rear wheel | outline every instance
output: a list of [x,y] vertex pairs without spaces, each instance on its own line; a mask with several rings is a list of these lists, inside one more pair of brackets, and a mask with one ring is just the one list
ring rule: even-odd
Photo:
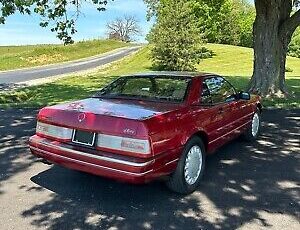
[[191,193],[196,190],[202,177],[204,171],[205,165],[205,149],[202,140],[198,137],[192,137],[187,143],[184,149],[175,171],[170,177],[168,181],[167,180],[167,185],[172,191],[183,194],[187,194]]
[[259,135],[260,131],[261,121],[261,115],[258,109],[253,115],[252,118],[251,122],[251,126],[248,128],[244,134],[244,136],[245,140],[249,141],[253,141],[256,140]]

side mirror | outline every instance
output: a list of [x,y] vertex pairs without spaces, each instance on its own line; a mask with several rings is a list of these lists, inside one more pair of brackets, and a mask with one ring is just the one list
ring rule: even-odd
[[250,100],[250,96],[251,98],[250,93],[246,92],[239,92],[238,97],[239,99],[244,100]]

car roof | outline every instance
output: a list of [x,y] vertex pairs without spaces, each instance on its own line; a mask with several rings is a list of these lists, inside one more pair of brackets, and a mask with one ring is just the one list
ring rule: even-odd
[[130,76],[142,77],[153,76],[160,76],[177,77],[202,77],[206,76],[211,75],[210,73],[198,72],[194,72],[176,71],[152,71],[150,72],[138,73],[130,75],[126,75],[127,77]]

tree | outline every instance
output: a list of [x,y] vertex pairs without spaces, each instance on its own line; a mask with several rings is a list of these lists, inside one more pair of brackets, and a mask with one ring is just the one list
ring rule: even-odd
[[260,94],[264,96],[269,95],[274,95],[280,93],[288,94],[285,84],[285,74],[286,58],[289,44],[293,34],[296,29],[300,24],[300,10],[299,10],[292,14],[293,7],[298,6],[299,2],[298,0],[255,0],[256,16],[253,27],[254,43],[254,66],[253,75],[250,82],[249,89],[252,92]]
[[40,26],[44,27],[51,26],[51,31],[57,33],[57,37],[65,43],[63,44],[73,43],[72,36],[77,32],[75,27],[75,23],[77,18],[80,14],[80,10],[82,5],[86,3],[92,3],[98,11],[104,11],[106,6],[108,2],[114,0],[0,0],[0,24],[4,24],[7,17],[17,12],[24,14],[32,14],[32,12],[38,14],[42,17],[42,21],[40,22]]
[[137,19],[133,16],[126,16],[126,15],[121,18],[118,18],[110,22],[106,25],[108,32],[109,38],[111,39],[115,39],[120,40],[124,42],[129,42],[134,40],[134,36],[140,35],[141,33],[141,28],[139,27]]
[[[252,42],[253,38],[252,33],[252,27],[255,16],[255,8],[245,0],[188,0],[191,4],[193,11],[197,18],[199,28],[200,28],[207,42],[246,46],[251,47],[253,46]],[[158,0],[144,0],[148,8],[148,12],[147,16],[148,20],[152,17],[157,17],[157,11],[160,1]]]
[[[278,92],[288,94],[285,84],[285,75],[286,57],[290,41],[295,30],[300,24],[300,0],[255,0],[256,15],[253,27],[254,47],[254,68],[252,77],[249,86],[249,90],[264,96],[277,94]],[[24,14],[31,14],[32,10],[36,13],[42,16],[43,20],[39,25],[45,27],[52,23],[52,31],[57,32],[57,36],[65,43],[72,43],[73,41],[71,36],[76,33],[75,24],[76,17],[80,14],[80,8],[83,3],[91,1],[99,11],[105,10],[106,5],[110,0],[0,0],[0,24],[5,23],[5,19],[16,12]],[[228,1],[228,0],[164,0],[144,0],[150,7],[150,16],[155,15],[159,18],[161,4],[182,4],[189,13],[196,3],[209,3],[217,8]],[[184,60],[195,62],[198,51],[193,52],[190,48],[192,60]],[[178,61],[172,60],[173,63],[183,63],[182,56],[177,55]],[[75,6],[75,17],[69,16],[68,12],[73,12]],[[193,25],[191,28],[187,28],[187,30],[196,31]],[[176,42],[184,42],[178,36]],[[188,47],[192,47],[190,40],[187,41]],[[191,17],[193,22],[197,20],[193,16],[185,15]],[[190,37],[193,39],[197,42],[196,37]],[[200,40],[203,35],[199,33]],[[181,25],[180,20],[175,20]],[[186,24],[185,18],[181,18]],[[174,44],[170,38],[170,44]],[[183,2],[188,6],[186,8]],[[186,55],[183,51],[181,54]],[[187,66],[191,66],[190,62]]]
[[300,58],[300,27],[298,27],[298,29],[294,32],[291,43],[290,44],[288,50],[288,55],[291,56],[295,57]]
[[235,13],[233,6],[233,0],[188,0],[193,2],[193,10],[198,20],[199,26],[204,34],[208,42],[213,43],[217,43],[237,45],[238,43],[238,33],[239,29],[238,22],[238,17]]
[[254,19],[255,21],[255,10],[254,6],[249,3],[245,0],[234,0],[233,3],[233,10],[232,14],[236,17],[236,25],[238,28],[238,43],[237,45],[245,47],[253,47],[253,32],[252,34]]
[[199,63],[202,52],[201,43],[202,45],[201,33],[197,24],[197,20],[194,14],[191,13],[193,10],[189,1],[183,0],[168,0],[166,1],[161,1],[157,9],[157,13],[156,24],[153,28],[148,37],[148,39],[152,45],[152,56],[155,66],[164,70],[195,70],[195,64]]
[[[249,91],[265,96],[272,96],[280,94],[287,95],[288,92],[285,83],[286,58],[289,44],[293,34],[296,29],[300,24],[300,0],[255,0],[255,4],[256,14],[253,26],[254,68],[252,76],[249,85]],[[230,19],[230,11],[235,8],[230,7],[230,0],[186,0],[189,2],[193,2],[193,6],[196,14],[200,22],[200,27],[204,28],[204,33],[209,42],[233,43],[235,39],[235,32],[236,28],[232,27],[235,23],[234,17]],[[163,0],[145,0],[149,7],[149,16],[153,15],[158,17],[159,12],[156,11]],[[247,15],[247,21],[243,20],[248,28],[253,16],[250,11],[249,18]],[[242,37],[246,44],[251,44],[249,37],[249,33],[243,33],[246,39]],[[225,34],[231,35],[229,37],[223,36]],[[238,0],[234,0],[233,2],[238,2]]]
[[144,0],[144,2],[147,6],[148,10],[147,11],[147,18],[149,21],[152,17],[156,17],[157,15],[158,9],[160,2],[160,0]]

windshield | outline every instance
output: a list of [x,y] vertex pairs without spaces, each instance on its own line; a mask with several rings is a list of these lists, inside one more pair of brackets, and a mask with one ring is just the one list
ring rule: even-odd
[[111,83],[111,84],[104,88],[95,95],[97,97],[120,98],[137,99],[160,100],[179,102],[182,102],[185,98],[188,86],[191,79],[187,77],[161,76],[143,76],[141,77],[131,76],[129,77],[122,77]]

